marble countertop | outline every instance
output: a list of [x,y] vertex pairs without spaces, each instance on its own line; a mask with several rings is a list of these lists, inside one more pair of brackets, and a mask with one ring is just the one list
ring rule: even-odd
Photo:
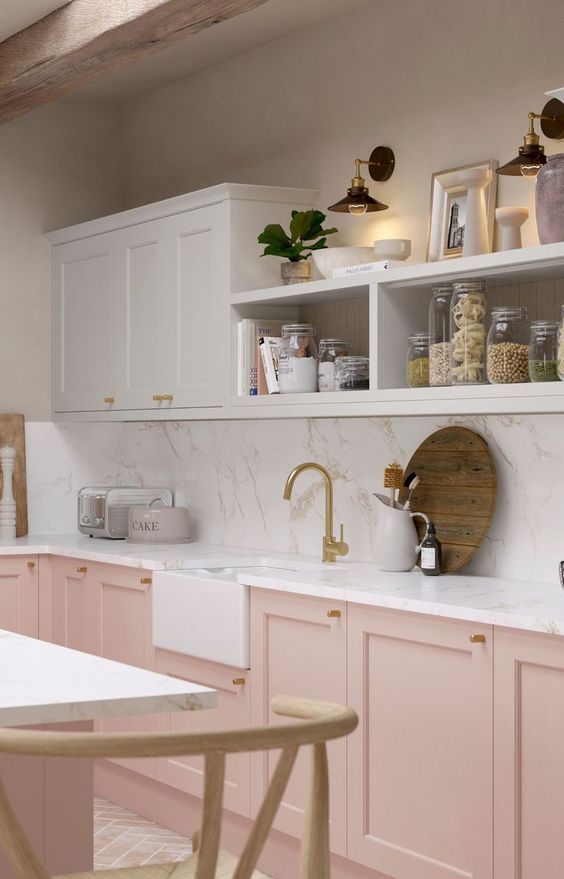
[[154,571],[228,567],[240,568],[238,580],[246,585],[348,602],[427,614],[541,632],[564,635],[564,594],[555,576],[553,583],[536,583],[502,578],[469,576],[462,574],[428,578],[417,571],[406,573],[383,573],[374,564],[340,559],[333,565],[322,564],[316,558],[195,542],[186,544],[152,545],[89,538],[81,535],[51,536],[28,537],[0,542],[0,555],[29,554],[50,554],[90,561],[123,565]]
[[217,691],[196,684],[162,675],[0,629],[0,726],[28,725],[89,720],[104,717],[161,712],[186,711],[213,708],[217,705]]

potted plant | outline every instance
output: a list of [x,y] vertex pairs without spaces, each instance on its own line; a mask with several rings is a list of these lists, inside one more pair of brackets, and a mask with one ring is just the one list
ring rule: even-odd
[[292,211],[288,234],[280,224],[268,224],[258,238],[258,243],[266,245],[262,256],[270,255],[280,257],[287,261],[281,264],[281,277],[284,285],[299,283],[309,280],[311,276],[311,264],[308,259],[312,251],[325,249],[327,236],[337,232],[336,228],[325,229],[321,228],[327,216],[320,211],[311,209],[304,211]]

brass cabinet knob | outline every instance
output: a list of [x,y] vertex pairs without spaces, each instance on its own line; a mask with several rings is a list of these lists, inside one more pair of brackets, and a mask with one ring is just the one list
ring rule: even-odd
[[28,561],[27,563],[27,567],[31,570],[35,568],[36,564],[34,561]]
[[161,394],[154,394],[152,399],[156,402],[162,402],[164,398],[165,397]]
[[486,636],[482,634],[471,634],[469,637],[470,642],[473,643],[484,643],[486,640]]
[[328,610],[326,615],[330,618],[340,618],[342,614],[340,610],[332,609],[334,610]]
[[110,405],[115,403],[115,398],[112,396],[106,396],[104,399],[104,403]]
[[79,566],[76,568],[76,572],[79,573],[87,573],[87,567],[85,566]]
[[232,683],[235,686],[241,686],[245,685],[246,681],[246,679],[242,677],[237,677],[239,678],[233,678]]
[[152,578],[150,577],[144,577],[140,578],[140,583],[144,585],[151,585],[152,583]]
[[164,394],[163,393],[162,398],[163,401],[172,402],[174,398],[174,395],[170,394]]

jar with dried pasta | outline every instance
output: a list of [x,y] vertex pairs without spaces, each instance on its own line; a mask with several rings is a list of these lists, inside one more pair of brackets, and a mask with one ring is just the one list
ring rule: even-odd
[[456,385],[473,385],[486,383],[486,325],[487,305],[486,282],[481,280],[464,280],[453,284],[453,292],[451,304],[451,323],[452,357],[451,384]]

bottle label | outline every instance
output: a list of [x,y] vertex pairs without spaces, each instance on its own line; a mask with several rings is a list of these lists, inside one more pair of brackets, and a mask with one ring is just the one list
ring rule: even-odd
[[436,549],[431,547],[423,547],[421,550],[421,568],[428,570],[434,569],[436,566]]
[[335,384],[334,380],[335,370],[333,362],[327,361],[318,364],[318,388],[320,392],[333,391],[335,390]]

